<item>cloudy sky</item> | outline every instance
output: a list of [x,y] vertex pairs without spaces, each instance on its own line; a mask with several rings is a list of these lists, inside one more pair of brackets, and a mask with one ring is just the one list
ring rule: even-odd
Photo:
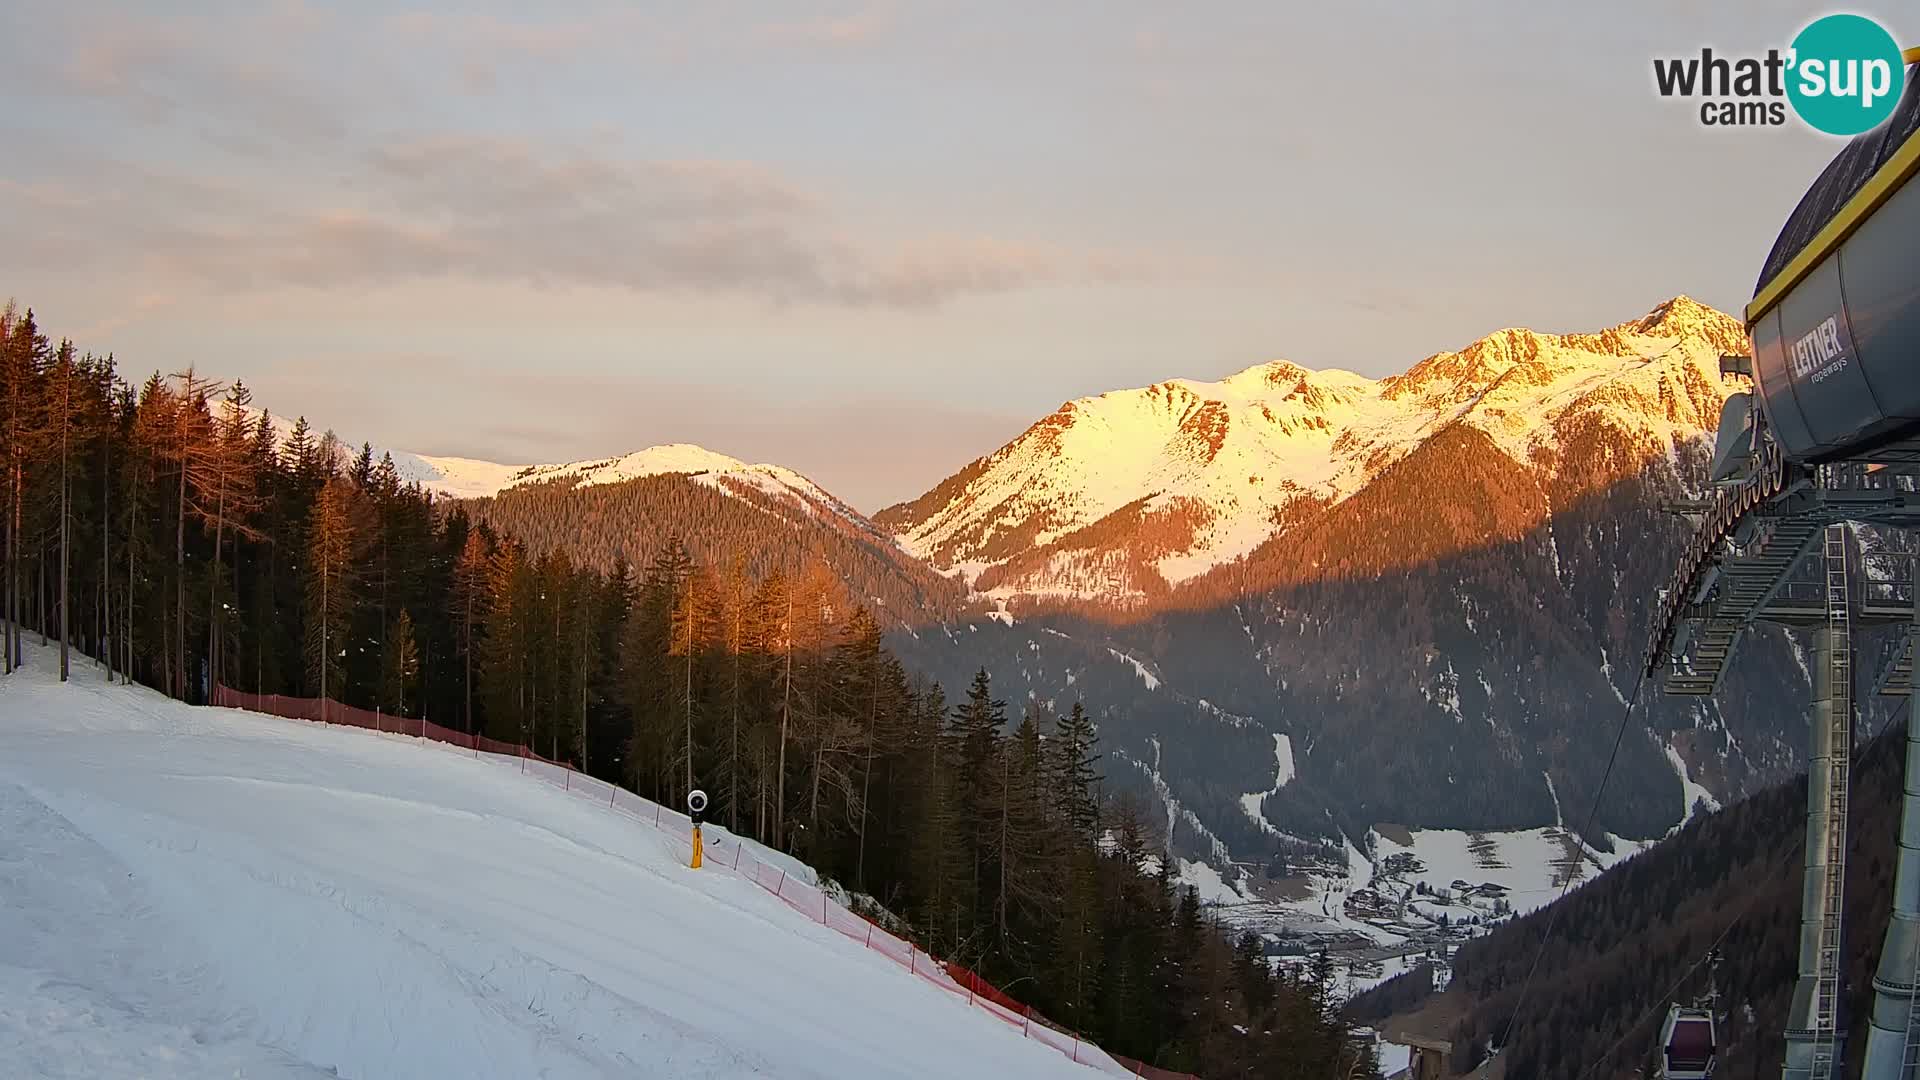
[[[1584,330],[1627,320],[1676,292],[1737,309],[1785,215],[1836,145],[1798,128],[1710,132],[1688,106],[1653,95],[1651,57],[1782,45],[1822,7],[1770,2],[1277,4],[1120,2],[507,4],[470,8],[288,2],[131,6],[13,0],[0,10],[0,291],[36,308],[44,324],[138,373],[186,366],[249,381],[262,404],[385,446],[519,462],[578,459],[679,440],[801,469],[864,509],[913,495],[1071,397],[1178,376],[1211,378],[1275,357],[1381,375],[1505,325]],[[1920,19],[1858,6],[1919,43]]]

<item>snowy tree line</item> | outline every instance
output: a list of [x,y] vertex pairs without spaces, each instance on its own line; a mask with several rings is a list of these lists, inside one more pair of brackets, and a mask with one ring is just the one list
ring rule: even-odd
[[56,645],[61,676],[137,681],[189,702],[205,702],[216,684],[259,693],[324,697],[518,742],[671,805],[695,785],[712,795],[711,820],[800,856],[893,916],[932,953],[961,961],[1050,1017],[1122,1053],[1209,1076],[1325,1077],[1357,1067],[1324,982],[1271,969],[1254,938],[1230,941],[1162,871],[1138,810],[1103,793],[1094,720],[1077,704],[1058,716],[1031,706],[1014,725],[982,670],[953,709],[940,686],[914,678],[882,644],[880,624],[819,560],[751,573],[750,535],[733,558],[697,564],[672,536],[644,569],[578,565],[559,547],[539,553],[399,478],[391,460],[351,451],[299,420],[284,439],[241,382],[221,385],[190,370],[123,382],[113,360],[49,341],[28,311],[0,312],[0,511],[4,514],[0,625],[6,671],[26,661],[25,635]]

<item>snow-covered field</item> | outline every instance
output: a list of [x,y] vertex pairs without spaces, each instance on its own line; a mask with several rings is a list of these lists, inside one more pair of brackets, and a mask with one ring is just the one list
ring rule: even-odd
[[688,871],[667,835],[519,774],[511,763],[474,758],[435,744],[232,711],[188,708],[143,689],[109,687],[84,659],[66,687],[52,681],[50,653],[30,650],[27,669],[0,681],[0,1073],[10,1077],[839,1077],[1088,1077],[1092,1072],[807,918],[750,882],[720,870]]

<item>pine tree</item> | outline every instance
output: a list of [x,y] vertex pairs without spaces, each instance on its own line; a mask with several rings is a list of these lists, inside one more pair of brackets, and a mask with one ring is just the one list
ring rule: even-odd
[[322,700],[344,692],[344,640],[350,623],[353,601],[350,572],[353,551],[352,490],[343,479],[327,480],[313,504],[309,520],[306,587],[307,599],[307,671]]
[[1084,844],[1094,843],[1098,827],[1099,775],[1096,730],[1082,703],[1076,701],[1065,716],[1058,718],[1051,747],[1052,759],[1049,763],[1059,812],[1076,837]]
[[875,755],[884,748],[879,744],[883,701],[887,693],[880,628],[866,607],[855,607],[844,628],[838,656],[840,696],[839,710],[853,718],[858,730],[860,763],[858,818],[854,828],[857,838],[854,881],[856,889],[865,890],[868,835],[873,816],[871,808]]
[[224,541],[231,535],[237,545],[241,539],[257,540],[262,535],[248,523],[262,505],[254,472],[254,452],[247,409],[252,393],[238,380],[230,386],[209,429],[188,447],[185,473],[194,493],[194,511],[203,524],[212,526],[212,556],[208,582],[207,658],[210,682],[223,681],[221,639],[221,561]]
[[174,620],[172,630],[174,697],[188,701],[191,675],[188,669],[186,640],[188,636],[186,538],[186,524],[190,515],[200,512],[193,506],[191,480],[197,459],[209,441],[212,423],[207,404],[209,397],[220,390],[217,383],[201,378],[191,366],[173,376],[178,385],[171,417],[173,424],[159,450],[175,474],[175,506]]
[[381,707],[397,716],[404,717],[408,715],[408,703],[415,700],[414,694],[420,674],[414,626],[408,611],[402,607],[386,638],[381,695]]
[[687,704],[680,690],[686,671],[685,662],[675,664],[682,596],[692,572],[691,561],[675,537],[648,568],[629,613],[622,644],[622,661],[627,673],[627,701],[632,713],[632,728],[628,751],[629,772],[638,788],[664,800],[671,800],[678,736]]
[[998,825],[995,794],[1000,751],[1001,733],[1005,720],[1004,703],[992,698],[990,677],[984,668],[977,670],[965,701],[954,712],[953,726],[957,749],[955,785],[956,811],[962,844],[972,867],[967,892],[969,930],[980,921],[979,903],[999,894],[998,883],[992,880],[998,869],[990,861],[990,839]]
[[725,794],[728,829],[736,833],[740,831],[742,777],[745,770],[743,758],[743,722],[749,709],[753,683],[746,657],[748,646],[748,623],[752,605],[751,583],[743,556],[736,556],[727,566],[720,584],[719,613],[726,669],[720,685],[720,711],[726,718],[727,737],[718,780],[723,781]]
[[6,498],[5,669],[10,672],[23,661],[21,628],[25,611],[22,576],[22,546],[30,478],[44,452],[45,428],[41,421],[44,398],[40,375],[48,358],[49,340],[40,333],[32,311],[17,315],[10,301],[0,322],[8,332],[0,343],[0,454],[4,454]]
[[56,351],[49,379],[48,409],[58,445],[58,524],[59,546],[58,599],[60,649],[59,654],[59,677],[64,683],[70,676],[71,604],[71,585],[69,579],[71,536],[72,447],[75,440],[76,415],[80,406],[75,384],[78,377],[72,341],[63,341]]
[[462,659],[464,727],[469,734],[475,732],[473,706],[473,668],[477,638],[483,625],[482,618],[486,607],[488,570],[490,560],[485,538],[479,530],[470,530],[459,552],[453,570],[453,588],[451,594],[458,626],[458,648]]
[[999,771],[993,793],[998,822],[986,843],[996,870],[995,922],[1001,950],[1011,959],[1029,959],[1036,944],[1054,937],[1061,885],[1058,872],[1066,853],[1049,808],[1049,796],[1036,712],[1030,708],[1013,736],[998,753]]
[[484,650],[480,682],[487,731],[491,737],[525,743],[530,735],[532,676],[530,668],[529,641],[534,628],[531,577],[522,544],[510,540],[499,543],[488,564]]

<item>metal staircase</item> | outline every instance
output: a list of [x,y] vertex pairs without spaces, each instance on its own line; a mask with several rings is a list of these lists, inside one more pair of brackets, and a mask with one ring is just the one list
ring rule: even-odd
[[1706,617],[1693,629],[1686,643],[1685,666],[1670,670],[1664,681],[1664,691],[1671,695],[1710,696],[1716,691],[1741,637],[1763,607],[1772,599],[1786,575],[1816,541],[1821,526],[1805,519],[1785,519],[1766,523],[1740,557],[1722,561],[1710,601],[1700,605]]
[[1847,526],[1841,523],[1826,527],[1823,556],[1826,590],[1827,626],[1834,646],[1829,650],[1830,736],[1828,820],[1824,839],[1827,870],[1822,888],[1823,910],[1820,932],[1815,999],[1815,1038],[1812,1057],[1811,1080],[1832,1080],[1838,1064],[1839,1011],[1843,960],[1842,942],[1848,796],[1852,733],[1852,687],[1849,583],[1848,579]]

